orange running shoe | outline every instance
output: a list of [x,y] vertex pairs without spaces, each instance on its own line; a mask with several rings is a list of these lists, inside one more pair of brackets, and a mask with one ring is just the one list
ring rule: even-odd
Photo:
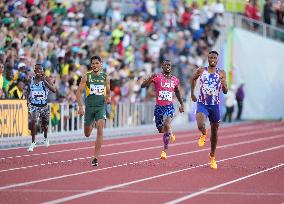
[[203,147],[205,145],[206,135],[201,134],[200,139],[199,137],[198,143],[199,147]]
[[170,140],[173,144],[174,143],[176,139],[176,136],[172,133],[171,132]]
[[209,153],[210,164],[210,168],[216,170],[217,168],[217,164],[215,156],[213,158]]
[[163,160],[166,160],[167,156],[166,157],[166,152],[164,151],[161,152],[161,157],[159,157]]

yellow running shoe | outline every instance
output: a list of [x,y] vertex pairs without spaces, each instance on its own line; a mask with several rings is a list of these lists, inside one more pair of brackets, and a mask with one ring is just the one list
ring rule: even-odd
[[210,168],[216,170],[217,169],[217,165],[215,157],[212,157],[209,153],[210,164]]
[[173,144],[175,142],[176,138],[174,134],[172,133],[170,137],[170,140]]
[[200,139],[199,137],[198,143],[199,147],[203,147],[205,145],[206,135],[201,134]]
[[161,153],[161,158],[162,160],[166,160],[167,156],[166,157],[166,153],[167,152],[163,151]]

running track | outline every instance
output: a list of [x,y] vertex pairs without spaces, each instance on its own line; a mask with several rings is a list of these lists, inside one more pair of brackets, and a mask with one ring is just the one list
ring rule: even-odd
[[92,167],[90,163],[93,153],[94,142],[85,142],[53,145],[47,148],[42,146],[35,148],[34,152],[28,153],[25,148],[0,150],[0,203],[106,203],[123,203],[127,204],[134,203],[166,203],[170,204],[177,203],[251,203],[284,203],[284,124],[279,122],[251,122],[220,128],[217,154],[218,170],[211,170],[208,165],[208,156],[210,145],[208,137],[205,147],[201,149],[197,147],[198,131],[176,132],[177,139],[175,143],[170,145],[168,153],[168,159],[162,162],[159,158],[162,147],[162,140],[161,135],[153,135],[121,138],[117,139],[106,140],[102,149],[102,154],[99,160],[99,167]]

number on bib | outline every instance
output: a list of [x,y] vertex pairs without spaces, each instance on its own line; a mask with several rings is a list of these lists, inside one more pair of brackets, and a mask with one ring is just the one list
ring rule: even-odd
[[103,95],[104,93],[104,87],[106,86],[102,85],[97,85],[91,84],[90,87],[90,94],[99,95]]
[[159,91],[158,101],[159,100],[172,101],[172,92],[168,91]]
[[46,98],[45,93],[45,91],[32,91],[32,98],[36,99],[37,100],[44,100]]

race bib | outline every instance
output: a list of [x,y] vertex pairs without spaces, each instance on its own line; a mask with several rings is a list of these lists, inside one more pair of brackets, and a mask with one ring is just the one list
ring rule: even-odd
[[42,100],[46,99],[45,91],[32,91],[32,95],[31,93],[32,97],[33,98],[37,100]]
[[172,101],[172,92],[168,91],[159,91],[158,101],[159,100],[168,101]]
[[99,95],[103,95],[104,94],[105,86],[103,85],[97,85],[91,84],[90,87],[90,94]]
[[212,86],[205,86],[202,88],[202,92],[207,95],[218,95],[218,91],[216,87]]

